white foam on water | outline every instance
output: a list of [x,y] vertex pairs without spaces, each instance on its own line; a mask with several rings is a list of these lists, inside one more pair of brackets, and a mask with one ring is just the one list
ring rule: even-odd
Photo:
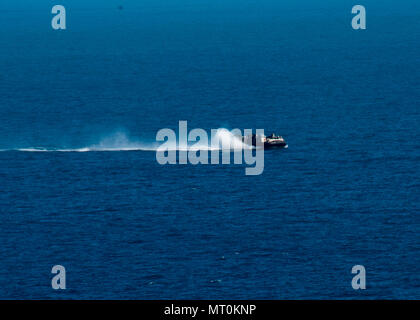
[[126,134],[121,132],[116,133],[103,139],[97,144],[86,147],[78,150],[91,151],[153,151],[157,148],[151,143],[142,143],[137,141],[133,141],[128,138]]
[[246,144],[242,141],[241,137],[235,136],[233,133],[226,129],[218,129],[216,134],[216,138],[220,140],[222,146],[218,149],[231,149],[235,150],[250,149],[253,147],[251,146]]
[[[12,149],[0,149],[0,151],[40,152],[100,152],[133,151],[156,151],[160,144],[157,142],[142,142],[130,139],[124,132],[118,132],[102,139],[99,143],[92,145],[79,148],[51,148],[35,147]],[[174,145],[167,148],[168,151],[194,151],[205,150],[209,151],[216,150],[234,150],[251,149],[253,147],[243,143],[240,137],[234,135],[233,133],[226,129],[218,129],[214,138],[218,139],[218,143],[213,146],[210,136],[208,141],[192,143],[184,148],[179,147],[176,142]]]

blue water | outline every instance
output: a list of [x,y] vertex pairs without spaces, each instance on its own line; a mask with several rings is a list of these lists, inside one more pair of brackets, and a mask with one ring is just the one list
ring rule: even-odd
[[[367,30],[355,31],[350,28],[352,1],[276,1],[272,0],[88,1],[60,1],[67,8],[67,31],[54,31],[50,26],[52,1],[6,1],[0,3],[0,240],[0,298],[167,299],[311,299],[322,298],[361,299],[420,298],[419,136],[420,104],[420,2],[416,1],[362,1],[367,10]],[[190,128],[250,128],[276,132],[286,137],[289,149],[265,151],[265,170],[260,176],[245,176],[245,165],[159,165],[152,150],[71,152],[93,146],[120,149],[135,146],[150,146],[160,128],[177,128],[179,120],[187,120]],[[56,291],[51,288],[51,266],[59,264],[66,267],[67,289]],[[358,264],[366,267],[366,290],[353,291],[351,267]]]

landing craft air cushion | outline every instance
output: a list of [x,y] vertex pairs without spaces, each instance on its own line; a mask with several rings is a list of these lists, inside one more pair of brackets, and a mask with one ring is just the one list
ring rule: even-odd
[[264,146],[264,149],[277,148],[283,148],[287,147],[287,144],[285,140],[282,136],[276,136],[273,132],[272,134],[268,136],[253,134],[246,136],[242,137],[242,140],[245,144],[255,146],[253,147]]

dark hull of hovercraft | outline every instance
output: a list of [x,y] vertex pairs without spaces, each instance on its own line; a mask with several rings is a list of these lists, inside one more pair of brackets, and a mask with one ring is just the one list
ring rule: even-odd
[[[264,149],[278,149],[287,147],[287,143],[285,142],[279,142],[275,143],[271,142],[272,143],[264,142]],[[253,144],[253,147],[255,147],[259,149],[260,147],[255,144]]]
[[287,144],[286,142],[264,142],[264,148],[267,149],[280,148],[284,148],[288,145]]

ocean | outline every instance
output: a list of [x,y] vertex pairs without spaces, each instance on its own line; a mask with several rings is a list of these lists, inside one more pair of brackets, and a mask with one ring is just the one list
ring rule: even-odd
[[[420,119],[420,4],[417,0],[389,1],[363,0],[367,13],[367,30],[351,29],[353,1],[195,0],[161,0],[59,1],[66,9],[66,30],[53,30],[51,8],[56,2],[44,0],[35,2],[3,0],[0,8],[0,299],[420,299],[420,144],[418,139]],[[190,129],[262,129],[283,135],[289,148],[264,151],[264,173],[255,176],[245,175],[246,164],[194,165],[190,164],[160,165],[156,160],[156,133],[165,127],[177,130],[179,121],[186,121]],[[54,290],[51,286],[53,265],[66,267],[66,290]],[[352,289],[352,268],[357,264],[366,268],[366,290]]]

